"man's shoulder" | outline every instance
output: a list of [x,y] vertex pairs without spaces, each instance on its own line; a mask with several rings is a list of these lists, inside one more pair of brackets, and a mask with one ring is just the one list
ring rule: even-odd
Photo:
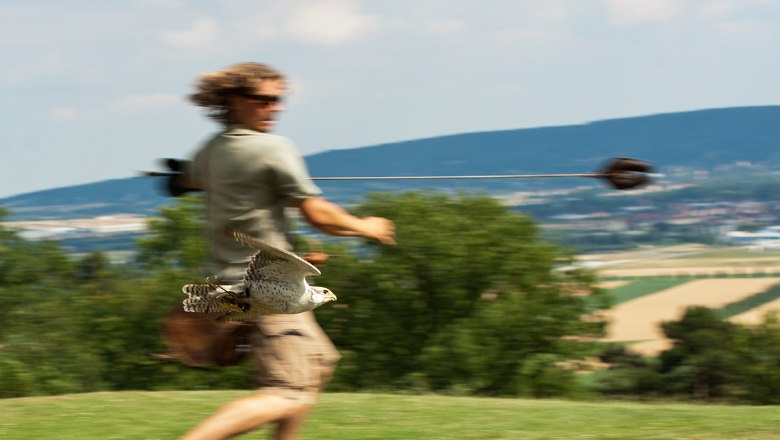
[[226,130],[216,135],[203,149],[204,152],[208,151],[208,157],[238,157],[244,160],[260,159],[282,155],[287,155],[295,151],[294,143],[287,137],[243,129],[236,130]]
[[292,144],[291,140],[287,137],[274,134],[260,132],[240,127],[231,127],[219,134],[214,140],[218,142],[226,142],[244,144],[269,145],[288,145]]

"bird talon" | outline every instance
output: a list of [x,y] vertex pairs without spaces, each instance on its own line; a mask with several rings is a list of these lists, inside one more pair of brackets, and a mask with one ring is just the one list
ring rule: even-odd
[[[206,285],[213,291],[217,291],[218,292],[211,297],[206,307],[205,313],[209,313],[212,307],[217,300],[228,306],[232,306],[237,311],[245,312],[249,310],[250,306],[241,300],[251,297],[247,289],[240,292],[234,292],[226,289],[212,280],[211,277],[206,277]],[[217,279],[216,275],[214,278]]]
[[242,301],[242,296],[234,292],[226,292],[220,295],[224,304],[229,306],[235,309],[234,311],[239,311],[244,312],[249,311],[250,305]]

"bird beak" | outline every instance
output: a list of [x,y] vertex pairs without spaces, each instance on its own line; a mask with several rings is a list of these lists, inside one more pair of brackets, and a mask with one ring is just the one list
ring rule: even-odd
[[336,295],[331,292],[329,292],[324,295],[326,300],[329,301],[337,301],[337,299]]

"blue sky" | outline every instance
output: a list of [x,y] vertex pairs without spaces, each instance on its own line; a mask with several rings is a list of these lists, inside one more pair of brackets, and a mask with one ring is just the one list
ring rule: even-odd
[[780,0],[326,0],[150,0],[106,1],[4,0],[0,5],[0,90],[3,100],[1,143],[4,157],[0,182],[0,197],[48,188],[133,176],[136,170],[155,168],[157,157],[185,157],[218,128],[185,100],[197,76],[243,60],[270,63],[290,76],[292,93],[276,131],[294,139],[303,154],[455,133],[582,123],[611,118],[719,107],[780,104],[777,75],[780,70]]

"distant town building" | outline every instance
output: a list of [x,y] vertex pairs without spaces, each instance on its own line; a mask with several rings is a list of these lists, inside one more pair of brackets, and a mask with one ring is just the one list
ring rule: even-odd
[[756,249],[780,249],[780,226],[772,226],[755,232],[739,231],[731,231],[726,234],[726,240],[728,244],[736,246],[743,246]]

